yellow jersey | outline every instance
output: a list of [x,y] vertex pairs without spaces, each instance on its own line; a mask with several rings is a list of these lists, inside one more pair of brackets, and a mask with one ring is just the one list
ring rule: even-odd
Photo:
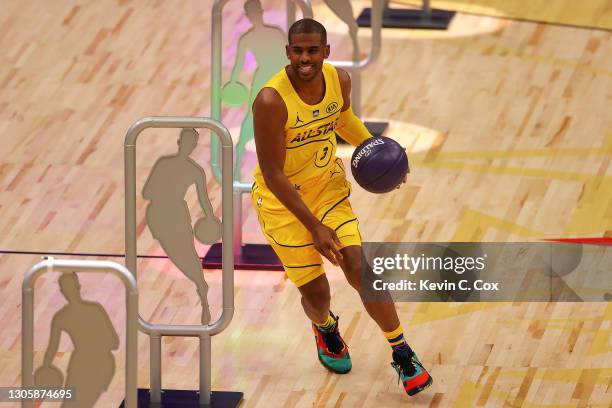
[[[293,87],[284,67],[263,86],[275,89],[286,105],[288,116],[284,126],[286,157],[283,171],[291,183],[298,188],[313,183],[334,166],[336,159],[336,138],[335,131],[344,103],[338,73],[333,65],[324,63],[322,67],[322,71],[325,83],[325,95],[320,103],[313,105],[308,104],[301,99]],[[259,185],[265,187],[265,182],[258,164],[254,171],[254,180]]]

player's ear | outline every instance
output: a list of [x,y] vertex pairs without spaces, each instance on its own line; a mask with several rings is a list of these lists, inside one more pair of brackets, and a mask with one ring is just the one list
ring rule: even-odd
[[286,45],[285,47],[286,55],[287,59],[290,59],[290,54],[289,52],[290,48],[289,50],[289,45]]
[[329,44],[325,46],[324,58],[328,58],[330,54],[330,46]]

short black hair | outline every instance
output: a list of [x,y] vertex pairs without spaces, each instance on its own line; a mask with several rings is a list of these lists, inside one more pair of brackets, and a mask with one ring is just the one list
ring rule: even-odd
[[316,33],[321,35],[321,39],[323,44],[327,44],[327,35],[325,27],[322,24],[315,20],[310,18],[304,18],[293,23],[289,29],[288,34],[288,43],[291,44],[291,36],[294,34],[305,34]]

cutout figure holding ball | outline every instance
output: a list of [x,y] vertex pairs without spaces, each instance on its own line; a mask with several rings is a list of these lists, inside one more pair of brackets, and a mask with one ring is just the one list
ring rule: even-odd
[[191,216],[184,198],[189,187],[195,185],[199,202],[204,212],[204,217],[195,223],[195,238],[205,244],[212,244],[221,237],[221,221],[215,217],[207,192],[206,174],[201,166],[189,157],[197,145],[199,134],[193,129],[182,129],[178,142],[179,148],[177,154],[159,158],[153,167],[143,189],[143,197],[150,201],[146,211],[146,220],[153,237],[158,240],[167,255],[179,270],[196,285],[198,295],[202,305],[202,324],[208,324],[210,320],[210,312],[207,299],[208,286],[204,279],[200,259],[195,247]]
[[[237,47],[236,58],[229,82],[222,87],[222,100],[229,106],[241,106],[244,102],[248,102],[246,114],[242,122],[239,139],[236,148],[234,178],[240,180],[240,174],[242,159],[246,144],[253,139],[253,124],[252,105],[257,94],[263,85],[279,70],[284,66],[285,57],[282,51],[285,43],[285,33],[281,28],[273,25],[266,24],[263,19],[263,10],[260,0],[247,0],[244,4],[245,14],[253,26],[240,37]],[[257,67],[253,75],[249,90],[243,83],[237,81],[243,66],[247,51],[251,53],[256,61]]]

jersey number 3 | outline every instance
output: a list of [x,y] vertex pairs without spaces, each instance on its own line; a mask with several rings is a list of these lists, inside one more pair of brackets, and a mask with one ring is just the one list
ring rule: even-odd
[[329,145],[324,146],[324,147],[317,151],[315,159],[315,166],[319,168],[325,167],[330,161],[332,154],[332,150],[333,146],[328,141]]

